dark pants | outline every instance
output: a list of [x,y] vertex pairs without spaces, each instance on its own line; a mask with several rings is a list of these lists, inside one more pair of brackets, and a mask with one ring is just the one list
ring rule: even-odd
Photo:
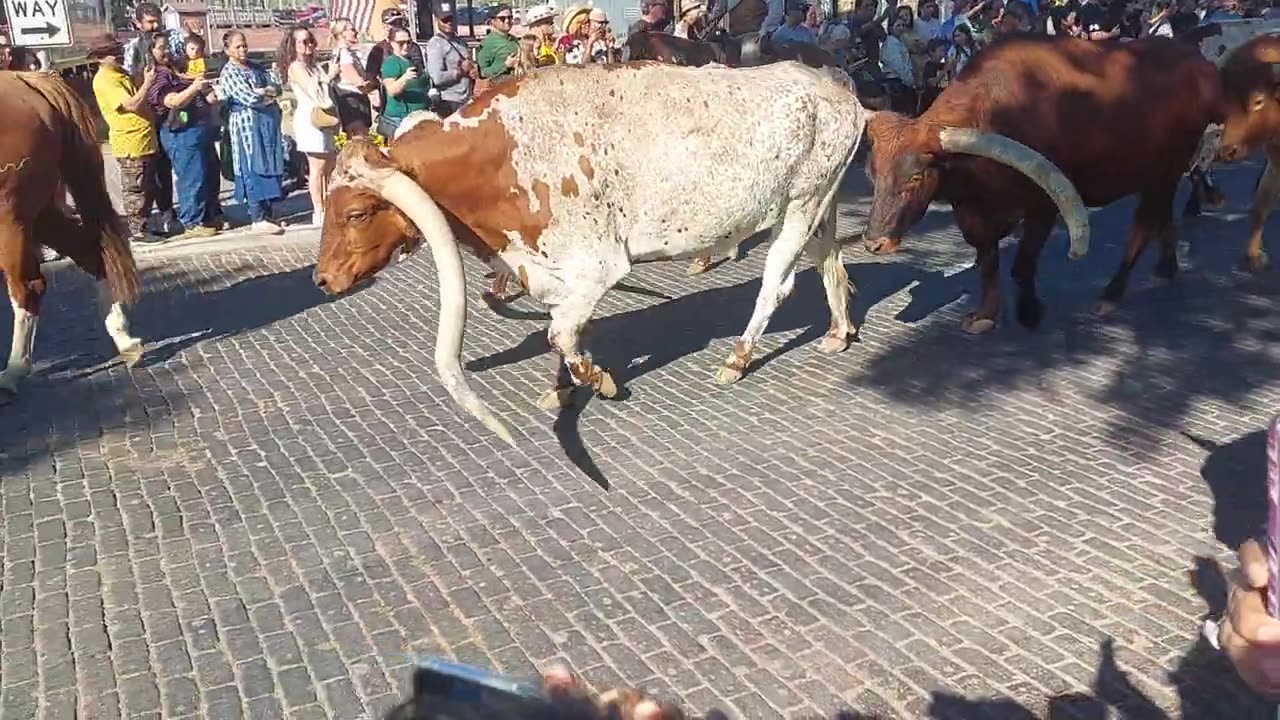
[[209,154],[208,145],[212,144],[212,128],[205,124],[194,124],[177,131],[161,126],[160,139],[171,160],[177,176],[179,198],[178,219],[186,229],[194,228],[205,222],[208,208],[209,187],[209,174],[207,170]]
[[220,160],[215,142],[211,139],[207,142],[206,174],[205,183],[208,191],[204,221],[207,224],[214,224],[223,214],[223,209],[220,203],[221,179],[221,165]]
[[433,110],[437,115],[443,119],[458,111],[465,103],[440,99],[436,104]]
[[[157,152],[154,158],[154,172],[155,182],[154,205],[156,210],[160,212],[171,212],[173,208],[174,189],[173,184],[173,167],[167,152],[161,143],[157,143]],[[145,209],[148,215],[151,208],[149,203]]]

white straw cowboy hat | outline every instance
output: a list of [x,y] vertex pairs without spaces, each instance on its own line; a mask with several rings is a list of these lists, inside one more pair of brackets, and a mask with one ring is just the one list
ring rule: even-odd
[[556,13],[554,8],[549,5],[540,5],[529,8],[525,15],[524,24],[528,26],[536,23],[553,19]]
[[590,9],[590,12],[588,16],[589,20],[604,23],[608,23],[608,17],[606,12],[601,8],[597,8]]
[[572,34],[572,29],[579,24],[578,19],[590,13],[591,8],[583,6],[574,6],[567,9],[563,14],[561,23],[562,31],[567,34]]
[[682,4],[680,13],[681,17],[693,11],[701,9],[705,6],[703,2],[690,2],[692,3]]

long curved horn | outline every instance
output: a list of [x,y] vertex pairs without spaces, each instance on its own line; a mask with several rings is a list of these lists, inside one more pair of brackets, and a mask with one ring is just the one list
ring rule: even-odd
[[507,443],[515,445],[511,433],[469,386],[460,361],[467,311],[464,267],[457,240],[444,214],[430,196],[415,182],[405,174],[393,168],[375,168],[363,161],[360,167],[349,168],[349,173],[400,210],[416,225],[432,252],[440,285],[440,303],[435,358],[436,369],[446,390],[453,399],[483,424]]
[[1070,236],[1069,259],[1078,259],[1087,254],[1090,230],[1088,216],[1081,198],[1071,182],[1060,169],[1040,153],[1008,137],[994,133],[970,128],[949,128],[939,131],[940,146],[946,151],[984,157],[1007,165],[1023,173],[1043,189],[1056,204],[1068,228]]

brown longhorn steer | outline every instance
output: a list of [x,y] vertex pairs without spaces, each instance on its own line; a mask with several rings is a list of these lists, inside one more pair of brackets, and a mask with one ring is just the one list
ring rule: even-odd
[[[1098,312],[1110,312],[1124,294],[1131,269],[1153,235],[1161,240],[1156,278],[1171,280],[1177,269],[1171,207],[1180,177],[1187,171],[1209,124],[1222,122],[1217,68],[1194,48],[1162,37],[1119,43],[1019,35],[998,41],[976,56],[918,120],[880,112],[867,123],[872,146],[867,167],[875,186],[865,244],[872,254],[892,253],[934,199],[950,202],[964,239],[975,248],[982,287],[981,305],[962,323],[965,330],[976,334],[993,328],[999,314],[998,267],[999,242],[1021,219],[1023,230],[1011,272],[1018,289],[1017,318],[1027,328],[1037,327],[1042,312],[1034,284],[1038,257],[1059,215],[1046,193],[1025,175],[992,159],[976,157],[954,146],[954,134],[976,131],[1003,136],[1036,150],[1064,172],[1089,207],[1102,206],[1136,193],[1140,198],[1123,260],[1104,291]],[[1089,222],[1082,218],[1065,218],[1069,227]],[[1072,243],[1073,257],[1086,250]]]
[[[124,223],[114,209],[104,179],[104,164],[90,107],[58,76],[33,72],[0,72],[0,116],[5,117],[7,130],[0,137],[0,264],[14,311],[12,349],[5,369],[0,375],[0,403],[12,400],[21,379],[30,374],[32,350],[41,301],[47,285],[41,273],[41,243],[62,254],[99,281],[99,298],[106,312],[105,327],[123,359],[131,366],[142,357],[142,342],[128,334],[128,322],[121,305],[134,302],[138,295],[138,278]],[[64,183],[75,202],[79,218],[71,218],[62,208],[60,197]]]
[[1263,247],[1263,231],[1265,223],[1280,194],[1280,36],[1263,35],[1246,42],[1227,56],[1220,69],[1226,116],[1219,158],[1228,162],[1241,159],[1254,150],[1263,148],[1267,157],[1266,167],[1256,189],[1250,216],[1250,229],[1243,263],[1250,271],[1260,272],[1270,264]]

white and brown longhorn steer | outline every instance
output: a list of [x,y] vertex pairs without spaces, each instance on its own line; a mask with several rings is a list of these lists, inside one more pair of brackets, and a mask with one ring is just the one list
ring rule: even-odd
[[[601,298],[639,262],[722,252],[767,227],[772,232],[761,287],[750,321],[715,377],[721,385],[740,379],[773,312],[792,289],[797,259],[805,250],[821,272],[832,323],[819,348],[827,353],[844,350],[854,329],[847,315],[848,280],[835,239],[834,196],[863,133],[867,117],[843,71],[786,62],[757,68],[683,67],[654,63],[552,67],[494,86],[447,119],[421,121],[395,141],[387,156],[367,143],[353,142],[343,149],[328,198],[315,282],[329,294],[341,294],[427,241],[438,269],[441,297],[435,364],[449,395],[508,442],[512,436],[467,384],[460,361],[467,302],[459,241],[494,267],[511,271],[535,300],[550,306],[549,342],[562,355],[575,385],[588,385],[607,398],[617,392],[613,379],[578,348],[580,335]],[[569,387],[553,387],[538,403],[550,409],[566,402]]]

